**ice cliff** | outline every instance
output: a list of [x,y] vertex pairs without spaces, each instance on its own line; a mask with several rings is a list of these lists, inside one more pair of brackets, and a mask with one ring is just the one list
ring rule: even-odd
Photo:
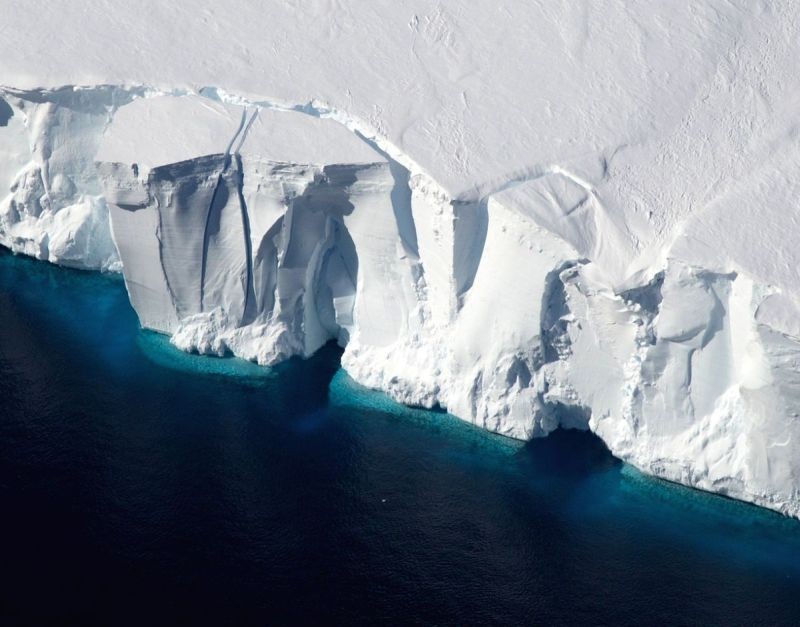
[[[93,13],[75,30],[94,35],[60,56],[34,62],[12,45],[19,28],[43,35],[58,24],[51,11],[36,24],[19,15],[0,60],[0,166],[0,244],[55,263],[121,272],[142,325],[168,334],[181,349],[219,355],[229,353],[266,365],[313,352],[330,339],[344,346],[343,366],[354,379],[410,405],[439,406],[482,427],[518,438],[541,437],[559,426],[591,429],[621,458],[654,475],[800,516],[800,253],[796,247],[800,162],[794,104],[800,99],[800,79],[787,68],[798,51],[794,5],[714,2],[681,13],[669,5],[610,5],[459,9],[457,4],[365,4],[359,15],[324,2],[273,4],[267,23],[255,8],[214,15],[212,5],[150,9],[171,12],[157,19],[125,4],[91,1],[97,11],[111,7],[122,19],[114,22]],[[185,52],[170,52],[165,24],[180,14]],[[203,44],[214,29],[237,33],[231,48]],[[303,41],[328,41],[323,51],[291,43],[302,31]],[[505,37],[505,28],[527,33],[523,41]]]

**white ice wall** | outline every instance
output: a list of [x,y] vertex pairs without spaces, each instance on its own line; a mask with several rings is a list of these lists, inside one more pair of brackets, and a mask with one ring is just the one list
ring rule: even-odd
[[[746,210],[732,229],[723,227],[724,205],[714,205],[683,223],[647,256],[634,229],[607,202],[608,169],[602,159],[588,158],[532,171],[475,200],[454,198],[426,172],[409,170],[377,144],[353,132],[348,119],[319,119],[319,111],[277,111],[263,101],[138,90],[102,88],[65,95],[61,92],[5,95],[16,113],[0,131],[7,168],[0,172],[11,187],[0,232],[9,247],[53,261],[95,268],[118,268],[118,251],[130,297],[143,325],[171,334],[177,347],[204,353],[231,354],[269,365],[293,355],[309,355],[331,338],[345,346],[342,364],[356,380],[412,405],[440,406],[482,427],[518,438],[543,436],[559,426],[593,429],[616,455],[657,476],[762,504],[796,516],[800,511],[798,454],[800,345],[788,253],[758,255],[746,247]],[[769,170],[752,174],[778,200],[787,201],[793,188]],[[730,196],[731,204],[750,198],[744,191]],[[769,221],[770,210],[760,205],[759,221]],[[782,238],[792,230],[782,213]]]

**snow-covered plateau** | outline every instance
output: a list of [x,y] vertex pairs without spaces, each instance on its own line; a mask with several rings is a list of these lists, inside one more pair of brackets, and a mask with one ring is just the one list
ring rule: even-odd
[[73,267],[121,272],[142,326],[170,334],[176,347],[213,355],[232,354],[269,366],[294,355],[308,356],[333,338],[344,347],[343,366],[355,380],[408,404],[442,408],[481,427],[517,438],[541,437],[560,426],[591,429],[619,457],[647,473],[800,516],[800,80],[800,3],[720,0],[697,3],[603,1],[491,2],[356,0],[155,2],[0,0],[0,243],[15,251]]

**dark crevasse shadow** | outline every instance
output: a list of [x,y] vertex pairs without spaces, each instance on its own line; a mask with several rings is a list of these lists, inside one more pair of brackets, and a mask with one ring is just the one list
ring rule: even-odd
[[8,125],[8,123],[14,114],[13,110],[11,107],[4,99],[0,98],[0,127],[4,127]]

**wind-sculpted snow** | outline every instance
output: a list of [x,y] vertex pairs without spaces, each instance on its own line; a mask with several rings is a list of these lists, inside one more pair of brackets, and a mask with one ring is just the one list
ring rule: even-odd
[[[19,32],[42,41],[58,10],[16,12],[0,63],[0,178],[0,243],[19,252],[71,266],[122,272],[142,326],[167,333],[182,350],[241,357],[265,365],[312,353],[330,339],[344,346],[342,365],[354,379],[408,404],[442,408],[482,427],[517,438],[542,437],[560,426],[592,429],[621,458],[652,474],[800,516],[800,315],[797,207],[800,155],[796,132],[798,8],[792,3],[709,2],[686,11],[667,3],[520,3],[505,7],[438,3],[361,3],[359,12],[329,2],[276,3],[264,14],[254,3],[211,16],[217,5],[198,0],[190,11],[162,6],[87,0],[87,22],[103,25],[61,55],[20,55]],[[179,52],[164,44],[175,38],[163,25],[182,32]],[[112,54],[121,44],[131,47],[128,55]],[[47,83],[87,85],[43,89]]]

